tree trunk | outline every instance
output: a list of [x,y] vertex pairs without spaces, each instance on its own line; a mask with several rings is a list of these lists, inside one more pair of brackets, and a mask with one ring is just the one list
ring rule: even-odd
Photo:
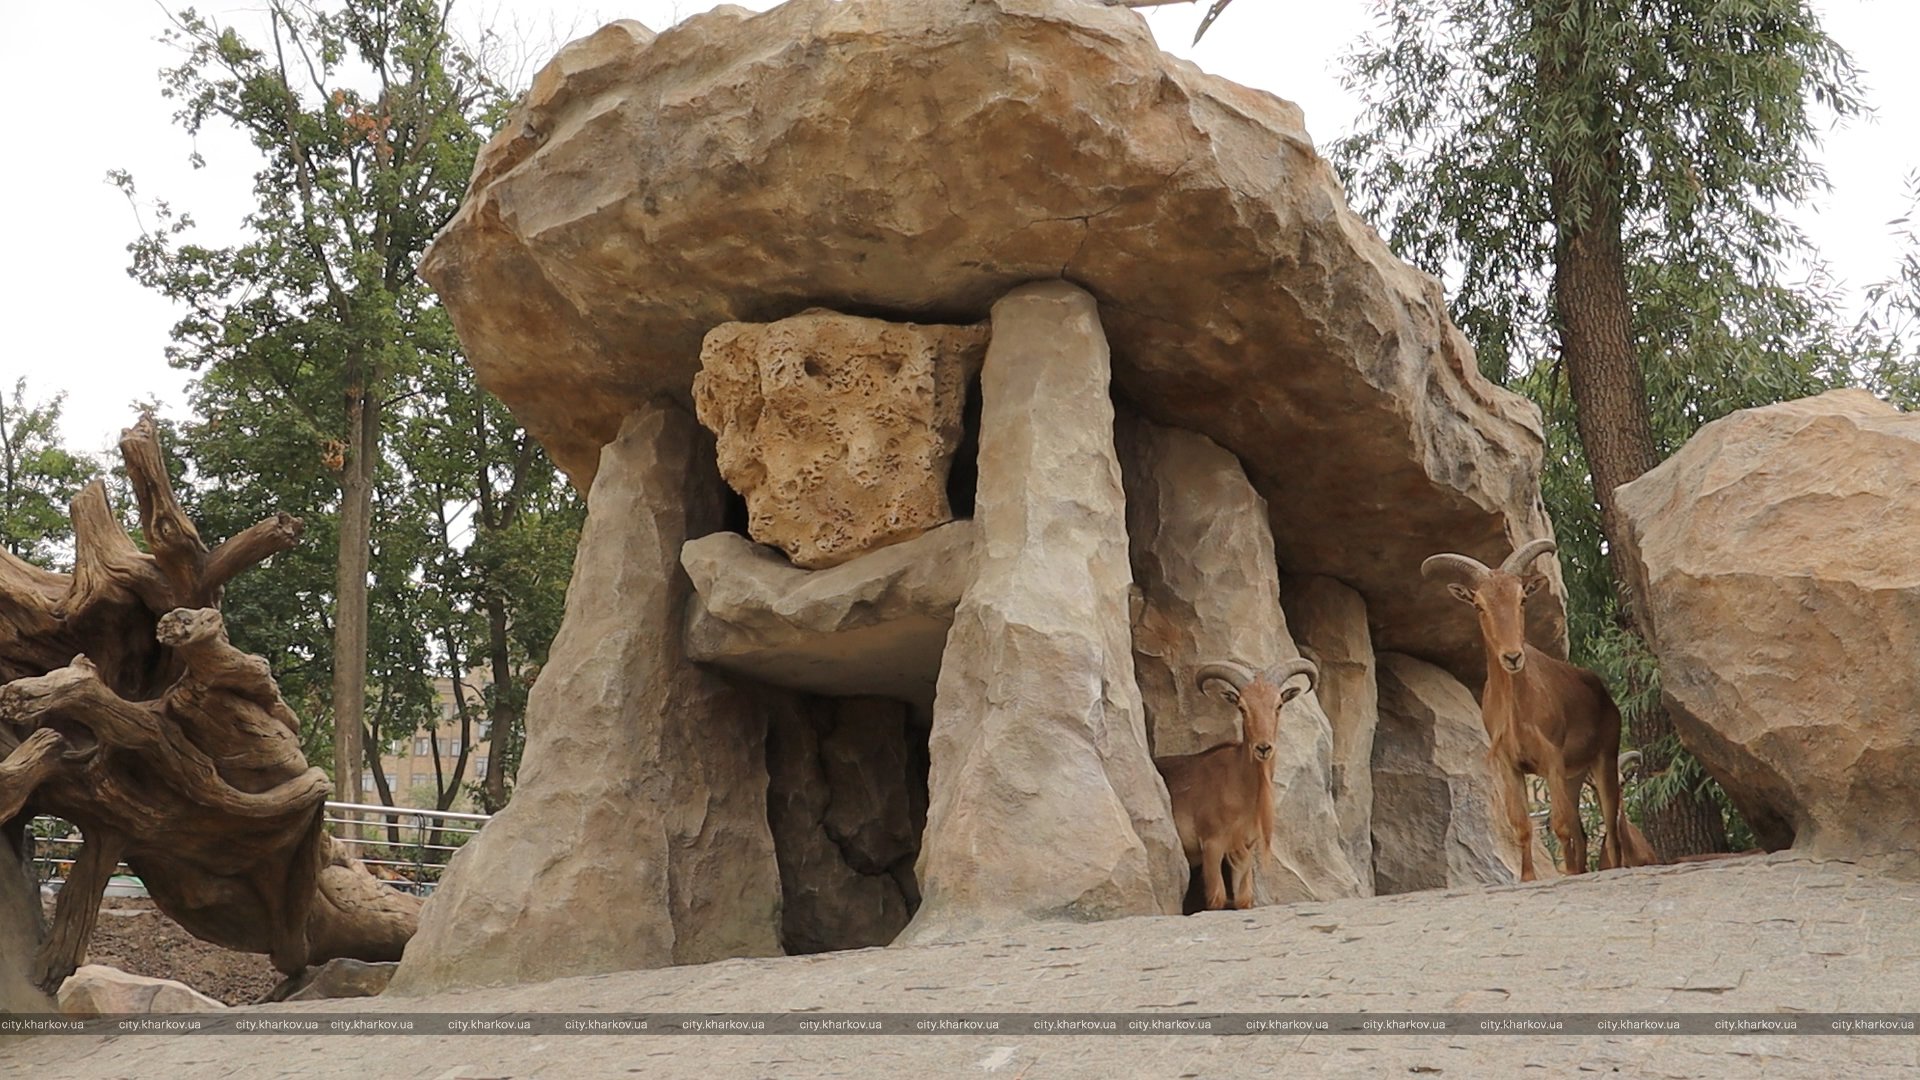
[[[1573,170],[1556,162],[1554,181],[1557,233],[1553,298],[1561,336],[1562,357],[1576,411],[1576,423],[1600,512],[1609,565],[1629,629],[1638,634],[1645,624],[1640,599],[1632,593],[1615,490],[1658,464],[1644,375],[1636,355],[1621,222],[1617,199],[1612,191],[1583,191],[1574,199]],[[1725,850],[1724,822],[1716,805],[1692,792],[1680,792],[1642,822],[1647,837],[1664,858]],[[1629,731],[1650,774],[1670,764],[1653,756],[1674,729],[1665,709],[1657,707],[1629,720]],[[1584,210],[1575,221],[1574,205]]]
[[499,812],[507,802],[505,775],[506,755],[512,726],[519,718],[519,698],[511,667],[507,614],[504,602],[497,594],[489,594],[486,600],[489,623],[489,638],[493,693],[489,717],[489,752],[483,782],[483,811],[490,814]]
[[342,471],[332,689],[335,735],[334,757],[336,788],[346,801],[362,801],[361,770],[368,641],[368,589],[371,501],[378,455],[379,409],[376,394],[363,383],[350,389],[349,416],[353,429]]

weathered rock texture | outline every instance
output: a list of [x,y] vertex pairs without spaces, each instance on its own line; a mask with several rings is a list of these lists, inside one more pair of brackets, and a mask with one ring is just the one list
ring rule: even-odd
[[983,326],[927,326],[863,318],[817,309],[771,323],[726,323],[707,333],[692,391],[699,420],[716,435],[719,472],[748,503],[750,536],[785,551],[795,566],[812,569],[836,565],[870,550],[909,539],[952,519],[946,481],[961,438],[966,387],[979,365],[986,343]]
[[1289,627],[1303,654],[1317,663],[1319,673],[1315,693],[1331,724],[1331,785],[1342,843],[1365,896],[1373,893],[1371,822],[1373,798],[1371,753],[1378,716],[1375,653],[1368,629],[1365,603],[1357,592],[1328,577],[1292,576],[1281,579],[1280,597]]
[[[1114,347],[1115,386],[1153,420],[1206,435],[1239,457],[1272,509],[1280,562],[1290,572],[1332,575],[1364,595],[1380,646],[1428,657],[1477,682],[1481,657],[1473,630],[1417,572],[1425,555],[1448,549],[1490,560],[1550,530],[1536,491],[1543,447],[1537,410],[1482,379],[1433,279],[1405,265],[1352,213],[1292,104],[1209,75],[1160,51],[1137,13],[1078,0],[796,0],[760,15],[722,6],[655,36],[634,22],[616,23],[562,50],[479,159],[470,196],[422,265],[445,301],[483,384],[507,402],[584,489],[625,414],[658,394],[688,401],[704,334],[724,322],[775,320],[818,306],[920,321],[971,322],[1015,284],[1064,277],[1095,294]],[[1564,647],[1558,580],[1531,609],[1537,645]]]
[[1377,656],[1379,720],[1372,753],[1373,787],[1372,829],[1375,888],[1380,895],[1440,888],[1516,882],[1519,853],[1494,802],[1497,795],[1487,761],[1488,742],[1478,705],[1468,689],[1438,667],[1402,655],[1382,652]]
[[[1157,757],[1195,753],[1240,737],[1236,709],[1199,691],[1192,676],[1202,663],[1236,660],[1258,671],[1299,655],[1282,614],[1267,506],[1248,481],[1236,458],[1203,436],[1129,419],[1119,426],[1119,440],[1133,572],[1141,597],[1133,629],[1134,665]],[[1274,761],[1274,848],[1261,854],[1255,869],[1256,902],[1267,903],[1359,895],[1360,883],[1343,846],[1330,787],[1331,728],[1316,696],[1308,692],[1286,708],[1277,733]]]
[[266,1001],[313,1001],[341,998],[360,998],[376,996],[385,991],[398,965],[392,962],[370,963],[343,957],[312,968],[284,982],[268,995]]
[[1662,674],[1662,687],[1682,740],[1729,793],[1764,845],[1836,857],[1912,852],[1920,832],[1920,414],[1902,413],[1863,391],[1847,390],[1730,415],[1705,426],[1669,461],[1618,491]]
[[63,981],[57,994],[59,1012],[70,1016],[83,1017],[160,1013],[180,1013],[222,1011],[228,1006],[181,982],[132,974],[110,966],[88,964],[80,967]]
[[955,614],[939,677],[931,738],[930,808],[917,871],[924,899],[905,939],[924,942],[1034,918],[1086,919],[1178,912],[1186,882],[1184,857],[1172,824],[1164,785],[1151,764],[1131,651],[1127,594],[1131,582],[1120,470],[1113,446],[1108,349],[1092,296],[1062,281],[1020,287],[992,307],[992,338],[982,373],[981,446],[975,520],[979,533],[976,572]]
[[789,954],[888,945],[906,925],[920,895],[912,873],[925,815],[925,752],[914,753],[909,741],[924,741],[924,730],[910,726],[906,704],[875,698],[800,698],[791,716],[777,717],[770,725],[767,756],[770,775],[769,812],[783,884],[782,941]]
[[689,415],[672,406],[650,405],[637,411],[602,455],[569,589],[564,621],[527,705],[528,742],[513,800],[453,860],[391,985],[399,993],[779,953],[779,878],[767,816],[766,711],[758,697],[696,667],[683,655],[682,630],[691,589],[678,561],[686,538],[718,527],[721,495],[708,441]]
[[975,530],[972,521],[957,521],[837,567],[818,571],[799,570],[771,550],[734,533],[716,533],[687,542],[680,559],[695,588],[686,628],[688,654],[694,659],[765,682],[824,695],[878,695],[913,702],[924,711],[931,708],[941,656],[955,608],[973,571]]

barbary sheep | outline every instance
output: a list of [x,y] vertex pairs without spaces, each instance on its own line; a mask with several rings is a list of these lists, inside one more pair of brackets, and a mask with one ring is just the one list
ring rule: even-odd
[[[1241,718],[1241,738],[1195,754],[1159,758],[1154,761],[1168,787],[1176,828],[1189,864],[1203,875],[1206,910],[1226,908],[1227,891],[1222,872],[1223,859],[1232,870],[1234,908],[1245,909],[1253,904],[1253,868],[1258,851],[1272,843],[1273,803],[1271,772],[1281,709],[1315,682],[1318,668],[1308,659],[1291,659],[1258,674],[1239,662],[1207,663],[1196,670],[1195,681],[1202,693],[1215,692],[1237,708]],[[1284,685],[1296,674],[1306,676],[1306,687]]]
[[1525,642],[1524,601],[1547,584],[1544,574],[1526,572],[1534,560],[1557,549],[1553,540],[1537,539],[1514,551],[1497,570],[1456,552],[1433,555],[1422,563],[1422,575],[1445,580],[1452,595],[1476,609],[1485,653],[1487,675],[1481,705],[1496,782],[1503,787],[1494,809],[1508,818],[1522,856],[1522,881],[1534,881],[1532,830],[1524,796],[1525,775],[1539,775],[1547,781],[1551,824],[1571,874],[1587,869],[1586,839],[1578,810],[1581,785],[1590,778],[1598,793],[1605,836],[1600,864],[1604,867],[1640,865],[1653,859],[1643,837],[1621,849],[1626,837],[1637,835],[1624,811],[1619,768],[1621,717],[1607,687],[1597,674],[1547,655]]

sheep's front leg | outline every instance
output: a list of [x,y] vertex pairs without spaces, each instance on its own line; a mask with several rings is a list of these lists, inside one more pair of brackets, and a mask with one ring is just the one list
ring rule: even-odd
[[1554,767],[1550,776],[1550,825],[1561,844],[1567,866],[1567,874],[1573,875],[1587,872],[1587,844],[1580,813],[1581,778],[1568,776],[1562,767]]
[[1202,843],[1201,860],[1205,893],[1205,910],[1221,910],[1227,908],[1227,893],[1222,873],[1222,862],[1225,857],[1224,845],[1216,841],[1206,841]]
[[1500,802],[1508,820],[1509,830],[1519,848],[1521,867],[1521,882],[1531,882],[1537,879],[1533,863],[1534,828],[1532,819],[1528,812],[1526,794],[1526,774],[1518,768],[1495,763],[1499,773],[1495,782],[1500,785]]
[[1228,865],[1232,875],[1233,907],[1238,910],[1244,910],[1252,907],[1254,898],[1253,888],[1254,848],[1250,846],[1239,850],[1228,856]]

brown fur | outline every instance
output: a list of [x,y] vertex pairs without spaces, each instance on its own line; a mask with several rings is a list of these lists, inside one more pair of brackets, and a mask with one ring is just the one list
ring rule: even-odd
[[1275,739],[1282,707],[1303,691],[1297,686],[1283,688],[1263,673],[1236,690],[1220,679],[1208,679],[1201,688],[1217,687],[1220,695],[1236,706],[1241,718],[1241,739],[1194,754],[1155,759],[1169,791],[1176,828],[1190,866],[1198,869],[1203,877],[1206,909],[1214,910],[1227,908],[1227,891],[1222,872],[1223,860],[1232,870],[1234,908],[1243,909],[1253,906],[1253,867],[1259,849],[1272,843],[1273,806],[1271,773]]
[[1533,825],[1525,809],[1525,776],[1534,774],[1547,780],[1551,827],[1559,842],[1571,875],[1587,870],[1587,840],[1578,810],[1581,786],[1591,780],[1599,797],[1605,831],[1600,860],[1602,868],[1642,865],[1658,861],[1645,839],[1625,816],[1619,766],[1621,716],[1604,682],[1596,674],[1543,653],[1524,641],[1524,601],[1546,584],[1545,576],[1483,567],[1448,585],[1450,592],[1476,609],[1487,663],[1487,676],[1481,703],[1496,783],[1505,786],[1495,809],[1506,816],[1521,851],[1523,881],[1536,880],[1532,856]]

